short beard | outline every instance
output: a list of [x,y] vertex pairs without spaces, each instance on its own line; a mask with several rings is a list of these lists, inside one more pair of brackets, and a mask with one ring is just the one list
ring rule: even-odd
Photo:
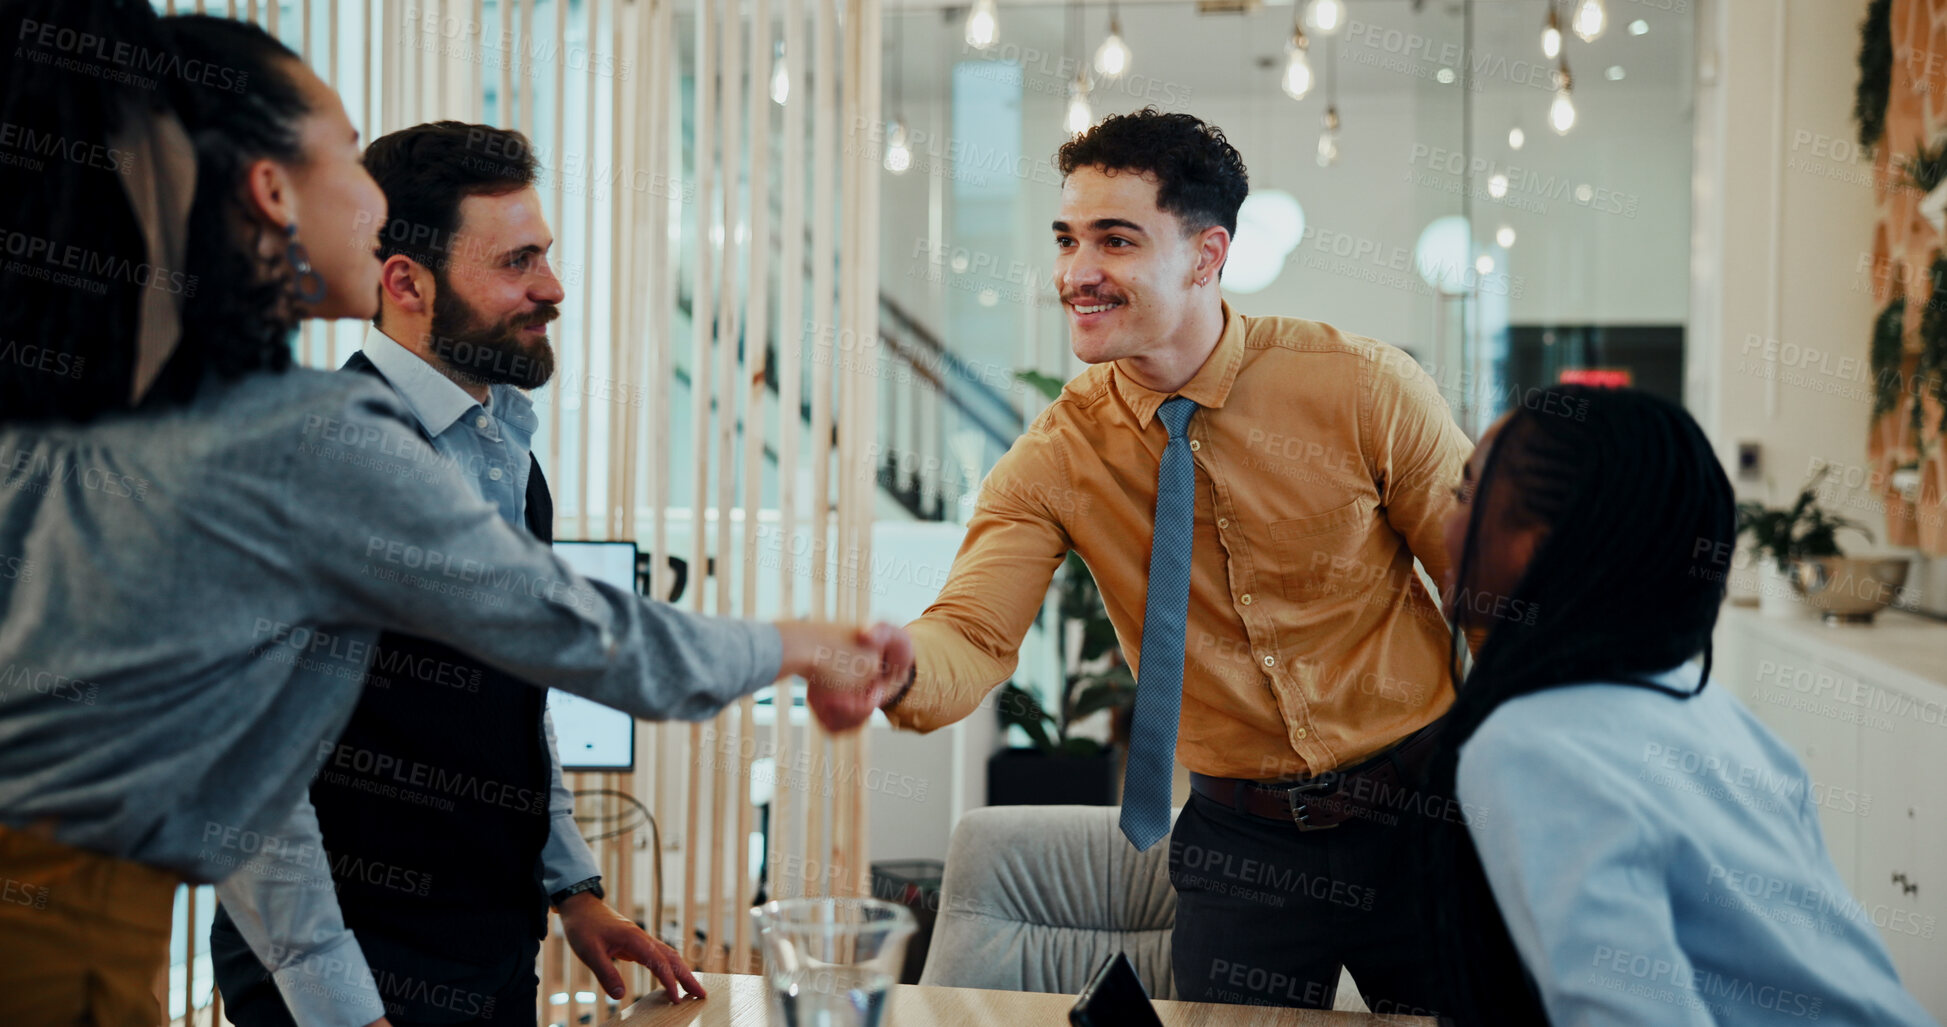
[[491,325],[484,324],[473,309],[441,282],[436,284],[429,344],[450,375],[465,383],[481,385],[505,384],[529,391],[548,383],[555,370],[555,355],[548,341],[523,338],[524,328],[556,320],[560,314],[555,304],[543,304],[534,312]]

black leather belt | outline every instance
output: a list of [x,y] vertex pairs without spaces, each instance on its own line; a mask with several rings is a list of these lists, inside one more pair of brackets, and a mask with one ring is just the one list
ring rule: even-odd
[[1416,785],[1436,745],[1439,724],[1436,720],[1396,745],[1353,766],[1295,781],[1269,782],[1207,776],[1191,772],[1192,791],[1229,808],[1265,819],[1295,824],[1301,830],[1329,829],[1355,819],[1388,823],[1397,822],[1398,797],[1409,787]]

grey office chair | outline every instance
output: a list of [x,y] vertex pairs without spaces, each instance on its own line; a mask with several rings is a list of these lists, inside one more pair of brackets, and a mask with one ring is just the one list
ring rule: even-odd
[[[1138,854],[1119,831],[1117,806],[1001,806],[968,812],[954,829],[946,861],[939,916],[920,983],[925,985],[1076,994],[1103,960],[1119,948],[1126,952],[1152,998],[1176,999],[1169,956],[1177,900],[1168,880],[1168,841]],[[1348,975],[1342,975],[1335,1009],[1366,1010]]]
[[1169,943],[1177,900],[1168,880],[1168,843],[1138,854],[1118,830],[1116,806],[1003,806],[976,809],[966,814],[955,828],[946,861],[939,915],[921,984],[1054,993],[1078,993],[1101,962],[1120,947],[1127,955],[1153,998],[1173,998]]

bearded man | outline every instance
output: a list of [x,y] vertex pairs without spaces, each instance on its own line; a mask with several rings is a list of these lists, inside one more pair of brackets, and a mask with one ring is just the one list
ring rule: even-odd
[[[371,660],[361,701],[339,741],[322,746],[309,796],[320,838],[280,840],[285,849],[328,861],[337,895],[295,888],[267,873],[251,879],[235,911],[227,901],[212,929],[211,949],[228,1016],[242,1027],[536,1023],[535,958],[551,904],[573,949],[614,999],[624,995],[617,957],[646,965],[674,997],[703,993],[677,953],[605,904],[597,862],[576,828],[543,691],[431,640],[385,634]],[[380,234],[381,310],[344,372],[376,375],[398,391],[430,446],[428,476],[451,466],[510,522],[551,541],[552,501],[531,443],[539,421],[525,392],[548,383],[556,365],[547,330],[566,294],[547,257],[553,241],[535,184],[538,166],[528,141],[518,132],[448,121],[416,126],[374,140],[362,160],[386,197],[389,215]],[[260,921],[271,950],[252,952],[231,917]],[[335,978],[318,967],[344,967]]]

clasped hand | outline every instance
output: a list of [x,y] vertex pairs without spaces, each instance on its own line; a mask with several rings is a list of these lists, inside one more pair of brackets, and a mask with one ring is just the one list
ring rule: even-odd
[[796,621],[777,624],[783,644],[782,673],[800,675],[808,681],[807,704],[822,726],[833,733],[853,730],[865,722],[873,712],[897,695],[915,666],[912,641],[903,628],[882,622],[867,627],[822,622]]

